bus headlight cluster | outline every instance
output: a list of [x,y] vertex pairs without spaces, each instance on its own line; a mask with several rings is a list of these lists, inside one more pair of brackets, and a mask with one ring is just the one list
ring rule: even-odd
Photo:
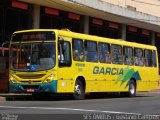
[[53,74],[49,76],[44,82],[45,83],[52,82],[55,76],[55,74]]
[[10,82],[15,83],[16,83],[16,79],[12,76],[10,76],[9,79]]

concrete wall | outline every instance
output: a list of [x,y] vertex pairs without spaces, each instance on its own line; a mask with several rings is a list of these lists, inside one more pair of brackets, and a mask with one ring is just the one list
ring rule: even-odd
[[134,10],[148,14],[154,15],[155,16],[159,16],[160,18],[160,0],[100,0],[106,2],[116,5],[117,5],[130,9]]

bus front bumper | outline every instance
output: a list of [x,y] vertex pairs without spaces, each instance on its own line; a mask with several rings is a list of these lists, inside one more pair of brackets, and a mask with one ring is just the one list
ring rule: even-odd
[[9,92],[12,93],[47,93],[45,92],[50,93],[57,93],[57,80],[55,80],[53,81],[48,83],[36,84],[24,84],[14,83],[10,82],[9,85]]

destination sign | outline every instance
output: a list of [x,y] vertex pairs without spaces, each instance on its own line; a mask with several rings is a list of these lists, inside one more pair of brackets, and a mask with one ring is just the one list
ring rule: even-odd
[[12,38],[12,42],[16,42],[29,41],[42,41],[55,40],[55,33],[51,31],[37,31],[33,32],[29,32],[19,33],[14,34]]

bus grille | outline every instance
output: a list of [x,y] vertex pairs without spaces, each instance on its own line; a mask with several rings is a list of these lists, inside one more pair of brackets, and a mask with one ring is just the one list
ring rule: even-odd
[[23,79],[38,79],[42,78],[45,74],[16,74],[17,76]]
[[23,85],[22,87],[25,89],[29,88],[38,89],[39,87],[39,85]]
[[34,80],[30,81],[26,80],[28,81],[19,81],[22,83],[26,83],[24,84],[28,83],[26,84],[31,83],[29,84],[34,83],[32,84],[37,83],[41,83],[43,81],[36,80],[32,81]]

